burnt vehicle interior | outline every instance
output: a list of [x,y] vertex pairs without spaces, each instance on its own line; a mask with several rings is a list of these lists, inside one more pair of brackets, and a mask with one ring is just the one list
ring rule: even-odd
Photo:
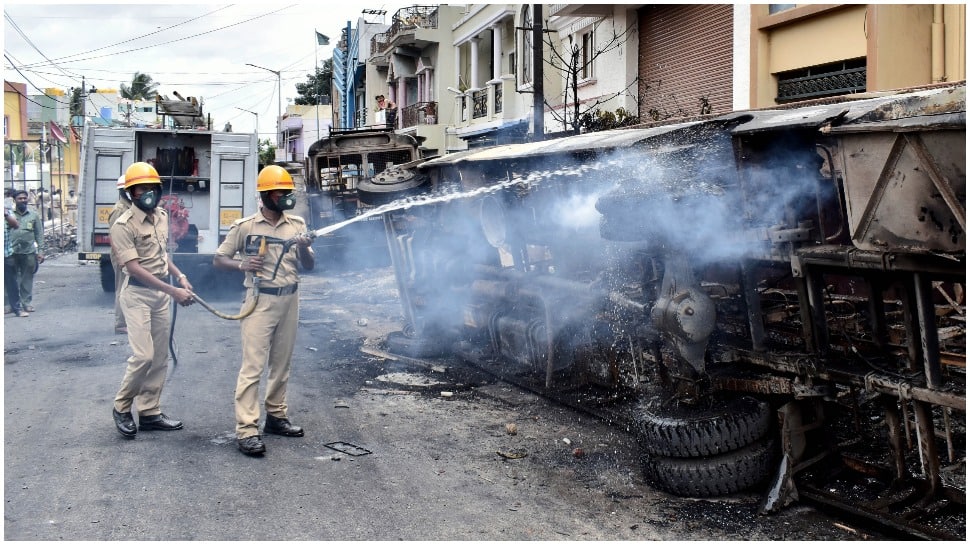
[[557,140],[473,150],[419,162],[397,196],[421,195],[421,205],[393,208],[382,217],[406,319],[401,332],[387,337],[387,350],[416,357],[457,356],[508,380],[616,423],[636,434],[645,481],[658,489],[681,496],[718,497],[757,487],[763,494],[761,511],[767,515],[800,500],[835,508],[915,538],[960,539],[965,536],[966,378],[965,83],[956,83],[855,100],[814,102],[781,109],[749,111],[698,121],[573,136]]
[[[397,166],[413,163],[419,157],[419,147],[423,139],[407,135],[400,135],[386,129],[368,129],[364,130],[332,130],[327,137],[312,144],[307,153],[304,168],[306,175],[309,228],[313,230],[357,218],[373,208],[373,198],[369,201],[361,198],[361,193],[380,196],[385,178],[392,178]],[[382,220],[379,214],[365,220],[353,222],[349,227],[329,233],[318,242],[319,247],[326,252],[329,259],[340,259],[349,247],[358,250],[372,250],[372,254],[379,256],[386,254]]]

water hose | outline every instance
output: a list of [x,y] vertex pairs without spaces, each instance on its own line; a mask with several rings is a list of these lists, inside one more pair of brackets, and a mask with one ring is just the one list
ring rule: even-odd
[[[238,314],[232,315],[221,312],[213,307],[196,293],[192,292],[193,298],[204,308],[218,317],[228,320],[240,320],[247,317],[253,313],[257,305],[260,293],[259,288],[261,282],[261,278],[258,271],[253,273],[253,284],[251,290],[250,304],[245,308],[241,310]],[[264,236],[261,241],[257,255],[261,257],[265,256],[267,249],[267,240]],[[280,260],[276,263],[278,268],[285,251],[280,254]]]

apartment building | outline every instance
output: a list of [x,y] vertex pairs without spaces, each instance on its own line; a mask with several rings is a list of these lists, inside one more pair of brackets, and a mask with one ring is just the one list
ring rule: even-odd
[[[383,124],[374,108],[376,95],[388,96],[398,107],[395,130],[425,138],[426,154],[438,154],[482,146],[532,140],[539,124],[546,135],[597,130],[636,123],[654,123],[854,93],[866,93],[965,79],[966,5],[951,4],[543,4],[539,18],[532,4],[417,5],[396,11],[379,33],[372,30],[367,50],[359,48],[352,126]],[[535,93],[541,88],[541,115],[536,115]],[[359,23],[354,32],[375,28],[374,23]],[[537,43],[533,29],[540,24],[543,39]],[[335,91],[335,106],[347,102]],[[538,50],[542,63],[537,67],[533,55]]]

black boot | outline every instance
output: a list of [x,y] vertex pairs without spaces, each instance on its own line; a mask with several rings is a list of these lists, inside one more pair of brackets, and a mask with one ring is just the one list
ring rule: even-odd
[[130,412],[122,413],[113,408],[112,412],[115,425],[120,433],[127,438],[134,438],[137,432],[133,417]]
[[241,439],[237,439],[237,445],[239,450],[243,453],[250,456],[260,456],[266,451],[265,446],[259,435],[246,437]]
[[279,418],[267,413],[264,428],[264,432],[266,433],[290,437],[300,437],[304,436],[303,428],[291,424],[287,418]]
[[161,413],[157,415],[145,416],[140,416],[139,421],[139,427],[143,430],[156,430],[169,431],[181,429],[183,426],[182,422],[177,420],[172,419]]

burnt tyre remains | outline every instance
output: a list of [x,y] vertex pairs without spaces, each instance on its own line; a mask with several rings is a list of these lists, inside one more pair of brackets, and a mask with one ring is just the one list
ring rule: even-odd
[[440,357],[448,351],[446,344],[441,340],[428,336],[418,337],[405,335],[405,332],[397,331],[388,334],[385,340],[385,346],[389,352],[406,356],[417,358]]

